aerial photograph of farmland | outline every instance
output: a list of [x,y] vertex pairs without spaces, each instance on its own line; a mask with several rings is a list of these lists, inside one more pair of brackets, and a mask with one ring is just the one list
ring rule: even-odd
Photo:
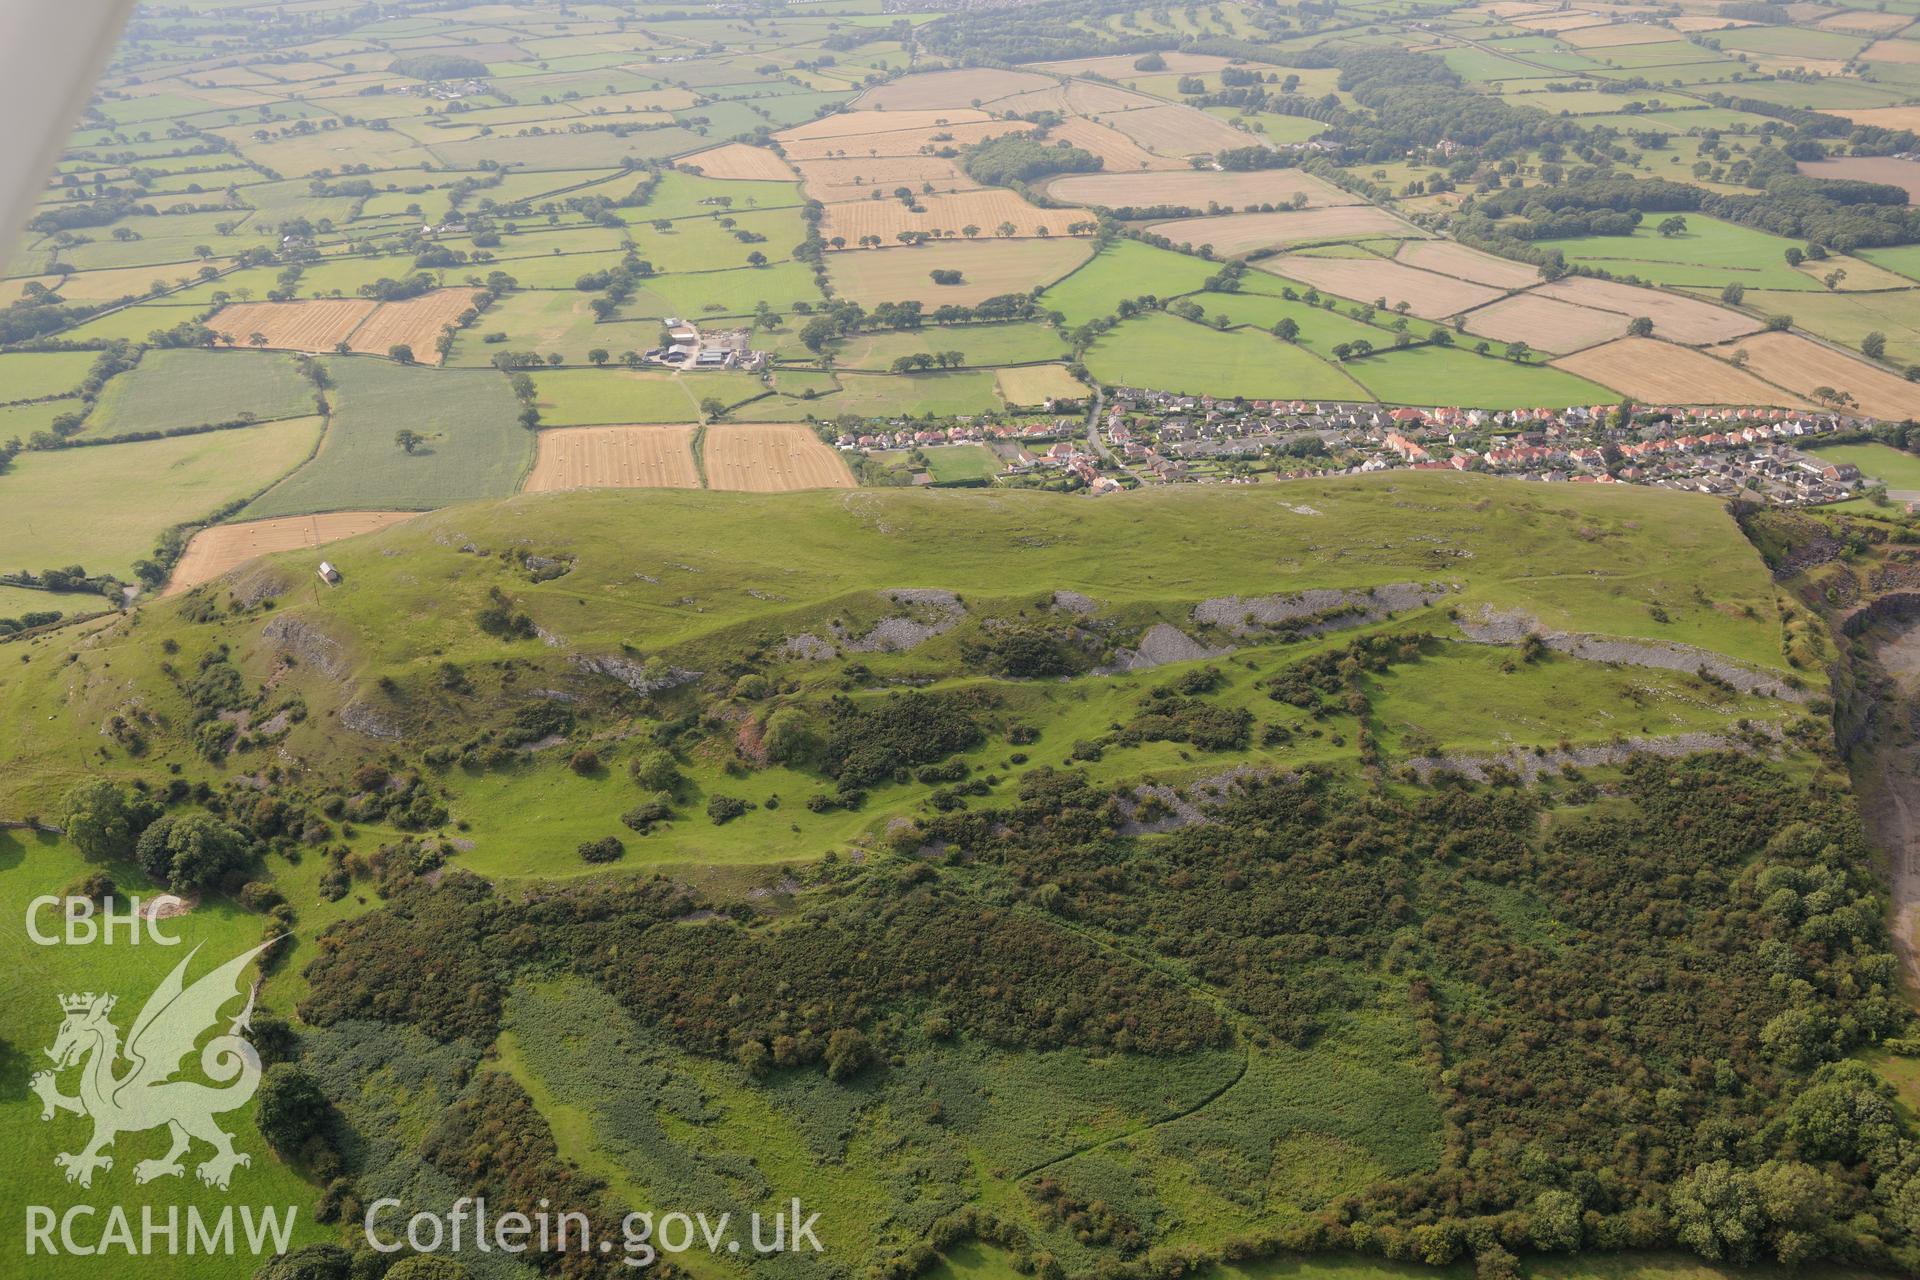
[[1920,0],[1236,0],[1180,5],[1104,0],[21,0],[0,25],[0,1280],[1382,1280],[1892,1280],[1920,1265]]

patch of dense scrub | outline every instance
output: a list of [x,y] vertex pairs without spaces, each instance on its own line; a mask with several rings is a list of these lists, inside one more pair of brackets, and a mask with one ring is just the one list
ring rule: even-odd
[[[1591,813],[1515,787],[1446,787],[1403,798],[1357,793],[1317,773],[1245,778],[1213,788],[1207,820],[1149,840],[1126,837],[1124,796],[1071,771],[1032,770],[1009,807],[948,813],[894,833],[891,853],[861,867],[832,858],[815,871],[804,914],[777,923],[751,902],[707,902],[662,879],[507,899],[472,877],[389,876],[385,907],[322,936],[302,1016],[321,1027],[371,1018],[477,1046],[496,1036],[507,989],[528,973],[586,980],[683,1052],[730,1061],[768,1082],[811,1071],[885,1096],[917,1079],[935,1041],[957,1036],[1011,1054],[1072,1049],[1177,1063],[1231,1046],[1257,1074],[1274,1055],[1313,1054],[1389,1005],[1404,1011],[1408,1041],[1374,1065],[1415,1061],[1437,1133],[1432,1153],[1338,1201],[1309,1226],[1257,1231],[1224,1247],[1241,1252],[1346,1246],[1426,1262],[1537,1251],[1683,1245],[1710,1257],[1912,1265],[1920,1222],[1920,1155],[1884,1084],[1848,1057],[1907,1026],[1863,840],[1847,800],[1745,757],[1631,761],[1610,804]],[[1141,1266],[1174,1218],[1163,1204],[1104,1201],[1091,1164],[1054,1165],[1028,1190],[1032,1219],[1008,1235],[1036,1252],[1058,1233],[1077,1233],[1078,1258]],[[1234,1196],[1266,1183],[1271,1141],[1240,1165],[1194,1173],[1208,1194]],[[1204,670],[1143,700],[1142,719],[1177,721],[1206,691]],[[883,715],[927,709],[901,697]]]

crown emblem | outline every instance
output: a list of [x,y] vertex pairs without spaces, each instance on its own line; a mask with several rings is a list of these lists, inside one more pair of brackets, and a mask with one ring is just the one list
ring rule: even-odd
[[97,1001],[103,1001],[100,1008],[101,1013],[111,1012],[118,997],[110,996],[96,996],[93,992],[74,994],[59,997],[62,1010],[69,1013],[78,1013],[90,1011]]

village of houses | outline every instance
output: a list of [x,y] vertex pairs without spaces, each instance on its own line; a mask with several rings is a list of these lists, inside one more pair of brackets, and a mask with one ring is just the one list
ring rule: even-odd
[[[833,441],[845,452],[874,455],[973,443],[991,448],[1003,465],[998,481],[1106,493],[1147,485],[1178,483],[1243,483],[1400,469],[1474,471],[1545,483],[1629,483],[1811,506],[1854,497],[1868,485],[1856,467],[1805,451],[1811,442],[1870,431],[1877,421],[1856,415],[1779,410],[1636,407],[1631,422],[1621,423],[1617,405],[1512,410],[1386,408],[1358,403],[1213,399],[1125,387],[1112,389],[1088,416],[1081,406],[1054,405],[1047,416],[1017,422],[959,418],[944,424],[887,423],[873,430],[843,429]],[[923,471],[913,481],[929,484],[932,475]]]

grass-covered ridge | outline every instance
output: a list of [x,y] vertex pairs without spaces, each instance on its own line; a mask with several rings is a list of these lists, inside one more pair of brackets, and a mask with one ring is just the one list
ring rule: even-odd
[[[70,834],[12,838],[21,894],[102,870],[127,889],[198,888],[194,924],[295,931],[261,998],[300,1032],[294,1053],[336,1112],[289,1157],[334,1196],[457,1183],[503,1203],[570,1163],[595,1214],[691,1196],[712,1211],[762,1209],[797,1186],[823,1214],[835,1259],[904,1276],[971,1239],[1043,1270],[1142,1266],[1159,1251],[1358,1251],[1401,1259],[1687,1243],[1666,1206],[1718,1149],[1699,1133],[1778,1132],[1826,1059],[1895,1029],[1849,808],[1824,754],[1817,651],[1784,658],[1778,601],[1761,559],[1718,503],[1651,491],[1514,486],[1472,477],[1399,474],[1257,490],[1180,490],[1097,504],[1034,493],[566,493],[455,507],[326,549],[343,581],[321,584],[312,552],[278,557],[136,612],[0,646],[0,816],[45,814]],[[1867,1155],[1819,1155],[1781,1138],[1765,1158],[1819,1168],[1841,1188],[1888,1172]],[[1855,904],[1815,941],[1792,932],[1780,889]],[[76,786],[123,795],[137,840],[67,813]],[[1759,938],[1805,949],[1807,987],[1770,982]],[[34,1105],[1,1102],[0,1137],[39,1128]],[[1768,1255],[1801,1247],[1785,1217],[1756,1228]],[[1718,754],[1625,763],[1629,743]],[[0,1034],[29,1047],[44,1030],[28,1006]],[[211,867],[174,856],[183,829],[220,854]],[[13,1175],[22,1197],[57,1175],[41,1160]],[[512,1152],[512,1168],[474,1174],[478,1151]],[[1727,677],[1756,675],[1783,697],[1741,692]],[[709,1280],[746,1274],[724,1259],[695,1269]],[[1472,628],[1525,616],[1505,642]],[[1858,1079],[1818,1077],[1864,1107]]]

